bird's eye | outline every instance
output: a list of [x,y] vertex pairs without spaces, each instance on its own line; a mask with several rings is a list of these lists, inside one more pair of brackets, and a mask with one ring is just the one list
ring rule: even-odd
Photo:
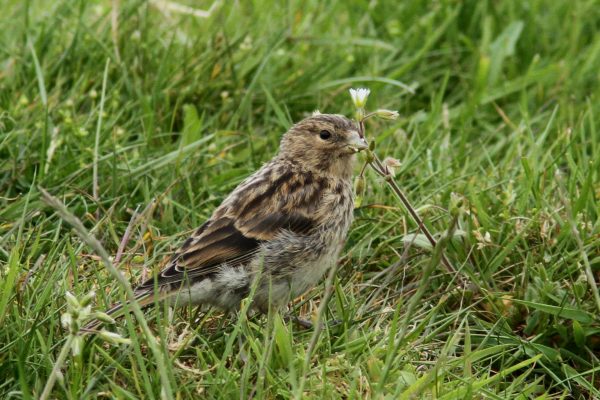
[[320,138],[324,140],[327,140],[331,138],[331,133],[327,130],[321,130],[319,134]]

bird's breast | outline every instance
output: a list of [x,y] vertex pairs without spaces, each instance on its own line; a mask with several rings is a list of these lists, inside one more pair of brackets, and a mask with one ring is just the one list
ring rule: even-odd
[[335,236],[345,238],[353,219],[353,215],[354,203],[352,186],[349,181],[344,180],[336,182],[332,187],[324,196],[321,209],[319,210],[323,222],[322,224],[324,233],[328,232],[334,237],[330,238],[335,240]]

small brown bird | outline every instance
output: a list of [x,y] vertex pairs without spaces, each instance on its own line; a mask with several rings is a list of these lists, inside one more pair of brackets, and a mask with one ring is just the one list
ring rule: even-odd
[[141,284],[135,291],[141,305],[147,305],[155,300],[155,287],[159,298],[178,305],[205,304],[228,310],[239,307],[241,300],[249,295],[252,285],[257,284],[251,306],[262,312],[282,307],[317,284],[329,268],[335,263],[344,243],[353,218],[353,201],[352,176],[355,153],[367,147],[352,121],[341,115],[316,114],[294,125],[282,138],[279,152],[274,158],[245,180],[225,199],[208,220],[186,240],[161,273]]

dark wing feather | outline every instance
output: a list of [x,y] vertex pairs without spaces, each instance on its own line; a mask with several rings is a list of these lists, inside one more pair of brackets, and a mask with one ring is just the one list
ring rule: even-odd
[[307,216],[297,213],[285,214],[280,212],[277,212],[266,215],[261,215],[257,217],[251,218],[242,224],[241,228],[245,233],[262,240],[270,240],[283,229],[301,235],[307,235],[315,226],[315,221]]
[[[210,275],[218,270],[219,266],[225,263],[233,265],[244,263],[254,256],[259,249],[262,242],[272,239],[284,229],[299,234],[308,234],[315,226],[315,221],[308,217],[299,213],[288,213],[274,212],[266,215],[260,215],[244,220],[236,220],[231,217],[223,217],[207,222],[194,233],[174,256],[168,266],[157,277],[157,286],[180,282],[192,278],[196,279]],[[137,290],[148,290],[154,286],[154,279],[150,278],[141,285]]]

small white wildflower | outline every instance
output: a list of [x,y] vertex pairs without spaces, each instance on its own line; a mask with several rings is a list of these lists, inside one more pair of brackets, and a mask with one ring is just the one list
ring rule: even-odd
[[95,99],[98,97],[98,93],[95,89],[91,89],[93,90],[90,90],[89,95],[90,98]]
[[370,93],[370,90],[366,88],[362,88],[354,89],[353,88],[349,90],[352,100],[354,104],[357,108],[364,108],[366,104],[367,99]]
[[490,233],[486,231],[484,235],[484,241],[487,243],[492,243],[491,237]]
[[385,119],[391,120],[395,120],[399,117],[399,113],[396,111],[384,109],[380,109],[375,112],[378,117]]

